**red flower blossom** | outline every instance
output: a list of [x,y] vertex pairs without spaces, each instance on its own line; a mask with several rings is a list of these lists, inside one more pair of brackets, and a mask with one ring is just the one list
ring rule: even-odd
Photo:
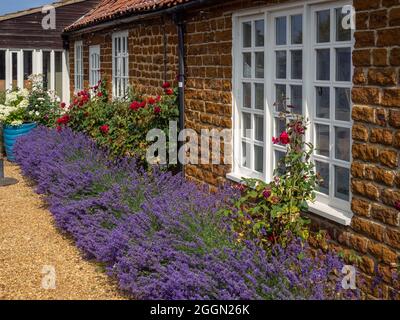
[[130,108],[131,110],[135,110],[135,111],[139,109],[140,109],[140,105],[139,102],[135,101],[130,104]]
[[172,88],[168,88],[166,89],[165,90],[165,94],[168,95],[172,95],[174,92]]
[[141,108],[145,108],[146,106],[146,101],[144,101],[140,103],[139,106]]
[[98,92],[97,95],[98,97],[102,97],[103,95],[103,93],[102,92]]
[[100,127],[100,131],[104,134],[108,134],[109,130],[109,125],[103,125],[101,126]]
[[162,110],[161,109],[159,106],[156,106],[154,109],[154,113],[156,114],[160,114]]
[[395,208],[398,210],[400,210],[400,201],[396,201],[395,204]]
[[60,106],[63,110],[66,106],[66,103],[62,102],[60,105]]
[[63,116],[58,119],[57,120],[57,124],[59,125],[63,124],[66,125],[70,120],[70,119],[69,115],[65,115]]
[[233,187],[233,189],[237,190],[241,192],[244,192],[246,189],[246,185],[239,183],[241,184],[235,184]]
[[302,126],[301,122],[296,122],[296,124],[294,126],[294,131],[298,134],[303,135],[305,133],[305,129],[303,125]]
[[164,82],[162,86],[163,89],[166,89],[171,87],[171,84],[168,82]]
[[290,139],[288,134],[285,130],[284,132],[282,132],[279,139],[280,141],[283,145],[287,145],[290,141]]
[[273,144],[279,144],[280,141],[279,138],[273,137],[272,140]]
[[154,98],[150,97],[147,101],[148,104],[152,105],[156,103],[156,100]]
[[156,102],[160,102],[161,101],[161,97],[159,94],[156,98]]
[[57,126],[56,128],[57,132],[61,132],[62,128],[61,126]]

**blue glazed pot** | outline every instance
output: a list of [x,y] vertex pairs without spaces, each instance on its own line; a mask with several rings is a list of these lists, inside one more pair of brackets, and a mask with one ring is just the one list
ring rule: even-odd
[[13,152],[13,148],[16,140],[19,137],[26,135],[38,125],[35,123],[25,123],[19,126],[13,126],[5,125],[3,129],[3,133],[5,149],[8,161],[14,162],[15,161],[15,157]]

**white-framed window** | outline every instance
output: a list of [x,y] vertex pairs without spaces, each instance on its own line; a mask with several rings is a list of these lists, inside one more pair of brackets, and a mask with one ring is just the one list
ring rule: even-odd
[[129,61],[128,38],[128,31],[114,33],[112,39],[112,50],[113,62],[112,66],[113,70],[113,98],[124,98],[128,92],[129,76]]
[[351,105],[352,69],[351,53],[354,45],[353,30],[343,28],[343,17],[349,14],[350,1],[311,1],[269,6],[264,9],[238,13],[233,16],[234,62],[233,78],[234,110],[233,122],[234,130],[233,171],[228,177],[238,179],[245,177],[254,177],[270,181],[279,160],[285,153],[285,147],[273,144],[272,139],[286,129],[286,124],[279,116],[282,106],[287,103],[294,107],[294,112],[304,115],[311,123],[305,139],[314,143],[316,149],[313,159],[325,182],[318,190],[317,203],[311,206],[311,210],[344,224],[349,224],[351,217],[350,202],[351,198],[350,181],[351,135]]
[[83,59],[83,42],[81,41],[76,41],[74,47],[75,57],[75,61],[74,68],[75,66],[74,80],[75,92],[80,91],[84,89],[84,80]]
[[100,55],[100,48],[99,44],[94,46],[90,46],[89,49],[89,78],[90,86],[92,87],[97,85],[101,78],[100,70],[101,66]]

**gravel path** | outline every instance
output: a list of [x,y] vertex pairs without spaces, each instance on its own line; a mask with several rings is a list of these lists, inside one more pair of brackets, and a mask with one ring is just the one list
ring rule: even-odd
[[16,185],[5,187],[0,187],[0,299],[12,299],[83,300],[124,299],[108,276],[103,273],[98,265],[83,259],[81,254],[72,241],[58,231],[54,225],[51,213],[45,208],[45,204],[22,177],[18,167],[6,162],[6,176],[17,178],[20,182]]

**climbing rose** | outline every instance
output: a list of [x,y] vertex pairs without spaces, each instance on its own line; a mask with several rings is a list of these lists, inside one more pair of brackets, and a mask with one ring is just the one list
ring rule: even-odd
[[169,88],[165,90],[165,94],[168,95],[172,95],[173,93],[173,89]]
[[109,127],[108,125],[104,125],[100,127],[100,131],[105,134],[107,134],[109,131]]
[[282,132],[279,139],[280,141],[283,145],[287,145],[290,141],[288,133],[285,131],[283,132]]
[[273,144],[278,144],[280,142],[279,138],[273,137],[272,140]]
[[157,105],[154,109],[154,113],[156,114],[160,114],[161,112],[161,108],[158,106]]
[[171,86],[169,82],[164,82],[162,86],[163,89],[171,88],[169,87]]

